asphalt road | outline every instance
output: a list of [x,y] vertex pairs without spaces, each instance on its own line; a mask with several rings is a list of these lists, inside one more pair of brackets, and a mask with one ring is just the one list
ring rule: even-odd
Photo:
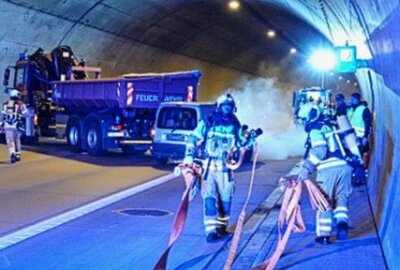
[[[53,142],[27,146],[22,162],[14,165],[9,164],[5,146],[0,144],[0,270],[151,270],[168,244],[171,227],[184,187],[181,177],[170,177],[165,181],[103,207],[21,241],[16,236],[17,244],[7,245],[8,238],[35,226],[60,213],[71,212],[130,190],[156,182],[152,179],[172,173],[173,165],[159,166],[149,155],[126,156],[119,152],[114,152],[102,157],[91,157],[87,155],[70,153],[65,145]],[[315,214],[305,197],[302,201],[303,214],[307,229],[304,234],[293,234],[278,264],[277,269],[334,269],[387,269],[376,233],[365,187],[358,187],[353,192],[350,203],[350,225],[349,240],[341,242],[334,239],[333,245],[322,246],[314,242]],[[292,168],[296,158],[282,161],[261,161],[257,163],[253,193],[246,212],[246,221],[235,261],[231,270],[250,269],[270,256],[277,239],[276,222],[280,206],[279,199],[281,192],[276,186],[278,179]],[[222,269],[227,256],[231,241],[227,240],[211,244],[205,241],[202,219],[202,200],[198,195],[190,204],[189,212],[184,231],[171,251],[167,269],[184,270]],[[250,164],[246,164],[235,172],[236,188],[233,200],[229,231],[234,231],[236,221],[245,201],[248,189],[251,170]]]
[[[184,188],[181,177],[177,178],[132,196],[11,246],[0,251],[0,269],[34,270],[57,269],[151,269],[167,245],[172,222]],[[64,144],[43,143],[25,147],[22,161],[14,165],[9,164],[5,146],[0,146],[0,231],[3,237],[14,231],[114,193],[148,181],[163,175],[171,173],[173,165],[158,166],[151,156],[143,155],[130,157],[118,152],[114,152],[102,157],[93,157],[83,154],[70,153]],[[183,235],[171,252],[168,269],[213,269],[211,265],[216,255],[227,248],[226,243],[206,244],[202,220],[202,201],[198,195],[191,204],[188,218]],[[278,178],[292,166],[294,160],[288,161],[259,162],[257,166],[255,185],[247,213],[249,217],[275,188]],[[236,189],[232,208],[230,229],[234,230],[235,222],[245,201],[251,169],[250,164],[246,164],[235,173]],[[167,212],[166,216],[138,215],[126,214],[132,209],[154,209]]]
[[93,157],[86,154],[71,153],[63,142],[47,140],[47,142],[24,146],[21,162],[11,165],[9,162],[7,150],[5,145],[0,145],[0,236],[4,235],[33,223],[47,218],[121,190],[143,183],[151,179],[170,173],[173,167],[172,165],[159,166],[152,157],[147,155],[127,156],[120,152],[113,152],[101,157]]

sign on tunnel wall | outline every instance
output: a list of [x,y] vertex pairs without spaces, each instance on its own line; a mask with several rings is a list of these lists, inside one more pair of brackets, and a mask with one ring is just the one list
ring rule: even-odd
[[356,47],[354,46],[340,46],[335,48],[336,58],[336,72],[341,73],[353,73],[355,72],[357,67],[356,52]]

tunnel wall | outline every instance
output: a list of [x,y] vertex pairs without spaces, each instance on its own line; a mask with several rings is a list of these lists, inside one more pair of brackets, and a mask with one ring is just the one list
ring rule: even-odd
[[[184,56],[172,52],[117,36],[100,30],[71,22],[55,16],[9,3],[0,1],[0,9],[2,13],[2,21],[9,24],[0,26],[0,78],[2,83],[5,68],[15,63],[20,53],[25,51],[29,54],[33,53],[38,47],[42,47],[45,51],[50,51],[57,46],[62,39],[62,44],[71,46],[77,56],[85,59],[89,66],[102,66],[103,77],[110,77],[130,73],[153,72],[170,72],[182,70],[199,69],[203,74],[201,81],[199,97],[201,101],[210,100],[216,98],[216,93],[220,93],[233,85],[240,79],[251,75],[242,72]],[[2,103],[7,98],[1,85],[0,97]]]
[[392,90],[386,87],[384,83],[383,77],[371,70],[365,69],[358,72],[358,76],[362,85],[363,93],[369,104],[374,104],[374,131],[372,140],[373,144],[369,169],[368,188],[372,207],[383,249],[390,269],[400,269],[400,256],[399,258],[400,242],[399,226],[400,214],[398,207],[400,204],[400,176],[399,172],[400,164],[400,133],[399,135],[400,125],[399,117],[400,111],[400,97]]
[[398,8],[371,34],[371,40],[373,55],[372,69],[360,69],[357,74],[364,97],[369,103],[374,115],[374,126],[372,156],[369,170],[368,189],[372,207],[383,249],[390,270],[400,270],[400,233],[400,212],[397,208],[400,204],[400,165],[400,98],[400,70],[399,66],[400,58],[400,32],[392,30],[397,29],[400,22],[400,9]]

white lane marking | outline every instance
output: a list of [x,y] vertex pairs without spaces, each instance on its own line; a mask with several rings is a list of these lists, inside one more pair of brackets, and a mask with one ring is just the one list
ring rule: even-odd
[[39,234],[63,224],[70,221],[95,211],[116,202],[161,184],[169,181],[177,177],[175,174],[168,174],[145,183],[119,192],[98,200],[79,207],[32,225],[9,234],[4,236],[0,237],[0,250],[4,249]]

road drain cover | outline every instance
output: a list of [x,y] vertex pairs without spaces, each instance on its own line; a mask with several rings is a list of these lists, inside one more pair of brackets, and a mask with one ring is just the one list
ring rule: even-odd
[[127,209],[122,209],[116,210],[116,212],[122,215],[137,216],[157,216],[155,217],[161,216],[172,215],[173,213],[169,211],[160,209],[146,208],[125,208]]

